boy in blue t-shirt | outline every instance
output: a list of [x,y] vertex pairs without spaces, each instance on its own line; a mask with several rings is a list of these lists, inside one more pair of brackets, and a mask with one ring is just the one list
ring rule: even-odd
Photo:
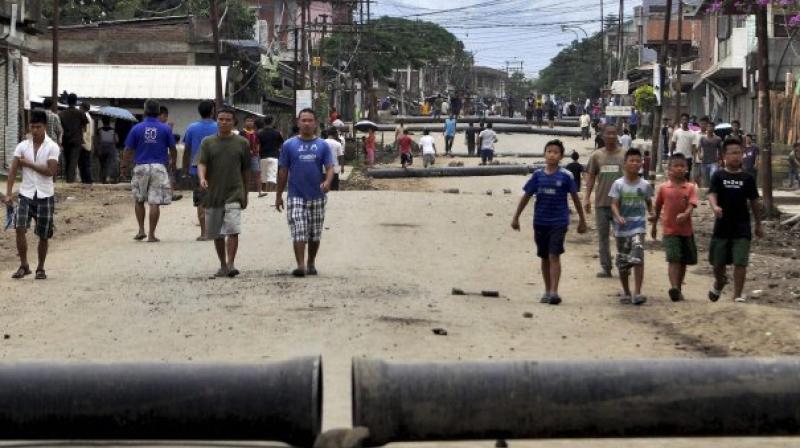
[[524,187],[524,194],[520,200],[511,224],[514,230],[520,230],[519,218],[533,195],[537,196],[534,206],[534,238],[537,249],[537,255],[541,260],[541,269],[546,291],[540,299],[541,303],[558,305],[562,300],[557,292],[561,273],[560,256],[564,251],[564,242],[569,222],[569,209],[567,196],[571,196],[579,217],[578,233],[585,233],[587,228],[583,209],[580,204],[576,183],[571,173],[560,167],[559,163],[564,155],[564,146],[560,140],[552,140],[546,144],[544,152],[546,167],[535,171]]

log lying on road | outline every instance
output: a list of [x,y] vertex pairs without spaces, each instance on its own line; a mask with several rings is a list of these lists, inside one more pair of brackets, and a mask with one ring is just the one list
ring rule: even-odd
[[[567,137],[580,137],[581,134],[579,128],[557,128],[551,129],[547,127],[540,128],[535,126],[510,124],[506,125],[499,124],[492,128],[498,133],[515,133],[532,134],[547,135]],[[412,132],[420,132],[426,130],[433,132],[443,132],[443,127],[435,124],[408,124],[403,127]],[[376,130],[384,132],[394,132],[396,128],[393,124],[378,124]],[[467,124],[459,123],[456,128],[460,133],[467,128]]]
[[717,436],[771,436],[800,434],[800,358],[756,359],[653,359],[597,361],[529,361],[437,363],[401,363],[355,358],[352,367],[353,425],[368,427],[371,435],[364,446],[377,446],[392,442],[454,440],[562,438]]
[[[499,117],[495,116],[485,117],[469,116],[471,117],[462,117],[457,119],[458,123],[473,123],[477,124],[481,122],[499,124],[531,124],[524,118],[519,118]],[[401,121],[406,124],[443,124],[446,117],[437,118],[418,116],[409,116],[405,117],[394,117],[394,123],[398,123]],[[565,118],[555,120],[556,126],[578,127],[578,117],[563,117]],[[547,123],[546,119],[544,122]]]
[[544,164],[533,164],[531,165],[497,165],[466,167],[447,167],[415,168],[387,168],[371,169],[367,170],[367,175],[374,178],[398,178],[421,177],[458,177],[481,176],[518,175],[528,175],[536,169],[544,166]]

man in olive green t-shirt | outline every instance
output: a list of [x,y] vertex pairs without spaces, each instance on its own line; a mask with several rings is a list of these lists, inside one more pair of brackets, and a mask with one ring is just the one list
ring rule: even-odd
[[612,267],[609,242],[610,230],[613,217],[611,210],[611,200],[609,192],[614,182],[623,175],[624,153],[618,146],[618,138],[616,125],[609,124],[604,127],[602,136],[606,147],[598,149],[591,154],[587,168],[586,194],[583,201],[586,213],[591,213],[591,203],[590,198],[596,182],[595,213],[599,242],[599,254],[601,270],[596,276],[602,278],[610,278]]
[[238,248],[238,236],[241,230],[241,211],[247,207],[247,193],[248,175],[250,164],[250,146],[248,141],[239,135],[233,134],[234,114],[233,110],[222,108],[217,113],[218,134],[204,138],[200,146],[198,172],[200,188],[206,192],[202,203],[205,208],[206,232],[207,239],[213,239],[217,255],[220,262],[220,268],[215,275],[219,277],[234,277],[240,273],[235,267],[235,258]]

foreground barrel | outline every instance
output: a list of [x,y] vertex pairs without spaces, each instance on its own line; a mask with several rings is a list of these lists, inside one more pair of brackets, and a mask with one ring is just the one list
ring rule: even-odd
[[317,356],[286,361],[253,365],[137,364],[96,365],[32,364],[0,365],[0,439],[103,439],[124,440],[139,439],[184,440],[257,440],[280,441],[299,446],[311,446],[320,429],[322,390],[321,361]]
[[604,437],[791,435],[800,434],[800,359],[713,359],[709,360],[667,359],[585,362],[529,362],[401,364],[355,358],[353,366],[353,425],[369,427],[371,446],[403,441]]

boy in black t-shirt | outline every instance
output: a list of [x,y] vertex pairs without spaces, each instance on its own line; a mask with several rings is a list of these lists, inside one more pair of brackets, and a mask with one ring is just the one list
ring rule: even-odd
[[709,259],[714,271],[715,281],[709,292],[709,299],[714,302],[719,299],[723,288],[727,282],[726,265],[734,264],[734,302],[745,302],[743,291],[747,267],[749,261],[750,243],[752,236],[748,204],[752,211],[755,222],[754,234],[758,237],[763,237],[763,230],[761,222],[761,206],[755,180],[751,174],[742,171],[743,150],[741,142],[735,138],[724,141],[722,150],[725,168],[715,172],[711,179],[708,195],[708,199],[716,218],[709,250]]
[[572,162],[566,165],[566,169],[573,175],[573,179],[576,184],[578,193],[581,191],[582,174],[585,170],[582,164],[578,162],[579,158],[579,154],[577,151],[573,151],[571,155]]

